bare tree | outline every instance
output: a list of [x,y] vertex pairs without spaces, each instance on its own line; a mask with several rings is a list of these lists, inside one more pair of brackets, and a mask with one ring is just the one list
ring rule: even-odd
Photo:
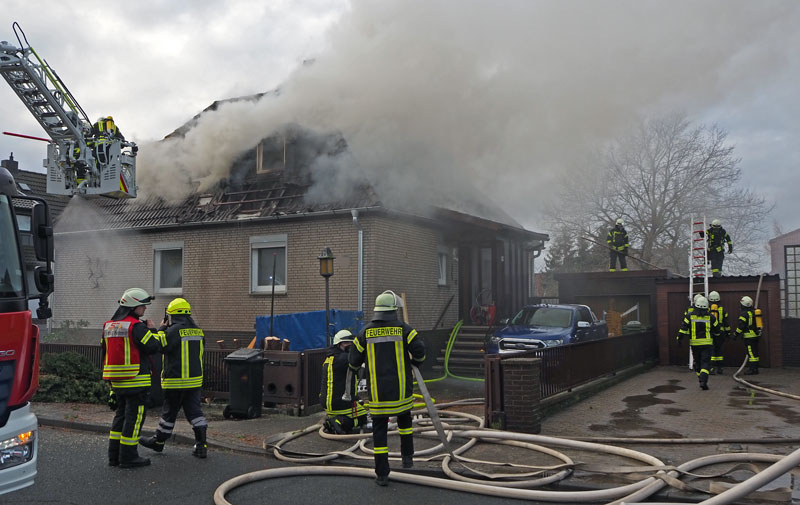
[[552,206],[548,213],[554,227],[571,229],[578,236],[596,236],[598,228],[608,229],[618,217],[624,218],[634,252],[643,260],[682,273],[687,273],[690,224],[691,218],[719,219],[734,241],[734,253],[726,257],[725,270],[729,273],[753,273],[761,263],[762,243],[768,232],[766,218],[771,209],[762,198],[749,189],[740,186],[740,159],[734,156],[734,146],[726,143],[727,132],[717,126],[693,126],[683,113],[644,119],[628,134],[611,143],[576,173],[565,174],[559,181],[558,204]]

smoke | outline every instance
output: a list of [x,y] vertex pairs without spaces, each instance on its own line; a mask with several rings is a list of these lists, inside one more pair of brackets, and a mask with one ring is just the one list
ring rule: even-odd
[[533,225],[555,173],[571,170],[591,147],[612,138],[642,113],[678,108],[698,114],[728,100],[745,100],[782,68],[797,45],[800,4],[790,1],[754,2],[743,0],[689,1],[493,1],[354,0],[350,8],[328,32],[326,49],[310,64],[300,65],[276,94],[266,94],[259,100],[226,103],[203,114],[185,137],[141,146],[138,163],[140,192],[176,199],[195,189],[205,190],[227,176],[235,159],[287,123],[344,136],[351,152],[345,157],[325,159],[320,165],[320,187],[313,190],[334,197],[366,180],[372,183],[383,201],[413,207],[446,199],[456,201],[476,188],[527,226]]

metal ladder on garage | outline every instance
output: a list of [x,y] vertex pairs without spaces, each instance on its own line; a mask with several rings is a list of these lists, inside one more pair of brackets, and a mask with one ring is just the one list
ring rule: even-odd
[[[707,229],[705,217],[701,219],[693,217],[690,221],[689,273],[689,302],[691,307],[695,293],[700,293],[707,297],[709,292],[708,277],[708,270]],[[689,369],[693,369],[693,357],[690,349],[689,356]]]

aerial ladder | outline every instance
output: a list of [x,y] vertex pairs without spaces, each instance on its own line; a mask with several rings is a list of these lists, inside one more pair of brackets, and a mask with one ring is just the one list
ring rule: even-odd
[[63,195],[101,195],[116,198],[135,198],[137,189],[135,179],[135,161],[138,148],[135,143],[113,138],[93,138],[92,133],[92,124],[87,115],[55,71],[31,47],[18,23],[11,24],[20,46],[5,41],[0,41],[0,73],[49,136],[48,147],[44,166],[47,170],[47,193]]
[[[690,222],[689,272],[689,300],[690,306],[693,306],[695,293],[708,297],[709,290],[708,279],[708,264],[707,231],[705,216],[702,219],[692,218]],[[693,369],[693,357],[690,348],[689,357],[689,369]]]

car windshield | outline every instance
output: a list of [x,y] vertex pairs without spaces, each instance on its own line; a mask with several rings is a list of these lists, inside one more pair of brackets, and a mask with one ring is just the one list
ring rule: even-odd
[[0,195],[0,236],[3,240],[0,240],[0,298],[11,298],[23,296],[23,274],[20,259],[16,232],[11,211],[10,200],[4,195]]
[[530,307],[522,310],[515,316],[511,323],[515,325],[540,326],[550,327],[567,328],[571,326],[572,312],[570,309],[549,307]]

